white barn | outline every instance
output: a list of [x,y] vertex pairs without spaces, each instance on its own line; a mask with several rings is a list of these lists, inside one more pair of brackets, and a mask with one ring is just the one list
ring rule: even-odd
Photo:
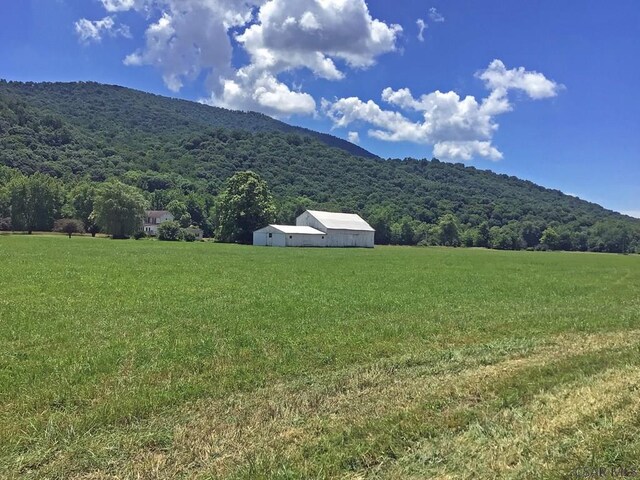
[[327,246],[332,247],[362,247],[373,248],[375,230],[357,214],[336,213],[319,211],[307,210],[296,219],[296,225],[313,227],[327,234]]
[[254,245],[269,246],[290,246],[345,247],[359,247],[374,248],[374,229],[358,215],[354,214],[337,213],[307,210],[296,219],[296,226],[270,225],[253,233]]

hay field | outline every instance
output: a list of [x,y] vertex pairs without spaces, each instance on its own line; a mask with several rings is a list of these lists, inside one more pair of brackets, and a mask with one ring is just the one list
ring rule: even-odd
[[640,256],[538,252],[504,252],[468,249],[382,247],[371,250],[277,249],[206,243],[196,244],[18,235],[0,237],[0,478],[94,479],[425,478],[565,478],[590,468],[640,468]]

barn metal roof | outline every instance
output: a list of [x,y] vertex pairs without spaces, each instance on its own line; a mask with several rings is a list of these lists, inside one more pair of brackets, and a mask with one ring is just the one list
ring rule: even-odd
[[279,225],[270,225],[266,228],[270,227],[279,231],[286,234],[295,234],[318,235],[325,235],[325,233],[323,232],[308,226],[301,226]]
[[328,229],[350,230],[367,231],[371,232],[375,231],[370,225],[357,214],[337,213],[320,211],[308,210],[306,211],[318,220],[318,221]]

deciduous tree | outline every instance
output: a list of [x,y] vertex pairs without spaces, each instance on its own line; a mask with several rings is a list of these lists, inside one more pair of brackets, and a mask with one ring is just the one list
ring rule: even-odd
[[244,171],[235,174],[227,180],[225,188],[218,198],[216,209],[217,236],[219,240],[226,242],[251,243],[253,231],[263,227],[274,220],[276,211],[274,200],[265,181],[257,173],[250,171]]
[[71,238],[72,234],[77,233],[85,233],[84,225],[82,221],[78,219],[74,219],[64,218],[55,221],[53,230],[57,232],[65,233]]
[[440,220],[438,225],[439,225],[441,237],[441,244],[447,246],[460,246],[459,233],[459,229],[457,220],[455,216],[451,214],[445,214]]
[[51,231],[54,221],[60,214],[64,201],[64,194],[61,184],[56,180],[44,174],[37,173],[29,177],[19,176],[12,179],[7,186],[11,207],[11,218],[14,230],[24,230],[31,234],[34,230]]
[[537,246],[540,242],[541,235],[541,231],[538,226],[531,222],[525,222],[522,226],[521,233],[522,237],[526,243],[528,247],[533,247]]
[[82,182],[73,189],[70,194],[70,204],[74,212],[74,216],[83,222],[84,230],[89,233],[94,237],[100,230],[100,229],[92,215],[94,209],[94,205],[97,193],[97,185],[90,183]]
[[559,236],[555,229],[549,227],[545,229],[540,240],[540,244],[551,250],[555,250],[558,249],[559,243]]
[[111,235],[115,239],[127,238],[141,228],[145,213],[146,201],[137,188],[126,185],[119,181],[115,180],[103,185],[95,198],[93,218],[103,231]]

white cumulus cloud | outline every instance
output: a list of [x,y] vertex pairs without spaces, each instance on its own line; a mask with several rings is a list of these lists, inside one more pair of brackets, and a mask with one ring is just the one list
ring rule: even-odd
[[[441,159],[469,161],[476,156],[498,161],[503,157],[502,153],[492,145],[492,138],[498,126],[494,118],[513,109],[508,96],[510,90],[521,90],[534,100],[557,95],[560,86],[539,73],[526,71],[524,67],[508,70],[500,60],[494,60],[487,69],[477,74],[490,91],[487,97],[479,101],[473,96],[460,97],[456,92],[435,91],[416,98],[409,89],[383,89],[381,100],[395,109],[384,109],[372,100],[365,102],[356,97],[342,98],[333,102],[323,101],[323,110],[333,121],[335,127],[346,127],[356,122],[368,124],[372,127],[368,133],[371,137],[386,141],[403,141],[433,145],[433,154]],[[416,121],[411,119],[410,115],[418,115],[422,118]]]
[[87,43],[90,42],[100,42],[105,35],[108,35],[112,37],[121,36],[130,38],[131,36],[128,26],[124,25],[118,26],[110,15],[100,20],[93,21],[83,18],[75,22],[74,26],[76,34],[77,34],[81,42]]
[[343,73],[335,66],[335,60],[342,60],[352,67],[367,67],[373,65],[379,55],[395,50],[396,39],[402,27],[396,25],[388,25],[372,17],[364,0],[318,0],[314,1],[292,0],[270,0],[260,8],[257,21],[236,38],[251,56],[253,64],[263,69],[275,72],[298,68],[307,68],[320,77],[331,79],[342,79]]
[[223,79],[222,88],[218,95],[213,94],[210,98],[201,100],[207,104],[231,109],[246,110],[259,110],[265,113],[276,116],[285,116],[293,114],[310,114],[316,111],[316,103],[312,96],[303,92],[294,91],[285,84],[277,80],[275,76],[264,72],[254,77],[241,71],[232,79]]
[[[206,73],[210,94],[205,102],[230,108],[256,110],[275,115],[315,112],[315,102],[311,95],[287,85],[281,78],[281,74],[302,69],[310,70],[316,77],[332,80],[344,79],[347,69],[372,67],[380,55],[396,50],[396,42],[402,30],[400,26],[386,23],[372,17],[365,0],[101,0],[104,9],[111,13],[135,11],[150,21],[145,33],[145,44],[125,58],[124,63],[131,66],[152,66],[160,70],[167,87],[176,92],[187,83]],[[248,63],[239,67],[232,65],[234,48],[241,48],[247,53]]]
[[557,95],[559,90],[562,86],[546,78],[543,74],[533,71],[527,71],[522,67],[512,69],[508,70],[502,61],[496,59],[492,61],[487,69],[477,74],[478,78],[484,81],[487,87],[494,91],[506,91],[512,89],[523,90],[531,99],[539,99],[553,97]]
[[359,133],[355,131],[349,131],[348,134],[348,138],[349,142],[356,144],[360,144],[360,140]]
[[143,3],[138,0],[100,0],[104,8],[109,12],[113,12],[126,11],[132,9],[136,6],[136,3],[140,5]]
[[231,73],[232,46],[228,34],[229,29],[244,25],[251,19],[253,3],[230,0],[108,0],[112,8],[131,8],[146,14],[154,8],[162,10],[159,19],[149,25],[145,33],[145,45],[125,58],[124,64],[134,66],[150,65],[159,69],[168,88],[174,91],[180,91],[185,81],[192,81],[204,71],[215,78]]
[[306,69],[318,77],[330,80],[341,80],[346,74],[335,63],[339,60],[352,68],[366,68],[372,66],[380,55],[395,50],[397,37],[402,30],[399,26],[386,24],[371,17],[364,0],[317,0],[313,2],[298,0],[269,0],[260,8],[255,22],[235,37],[251,58],[250,64],[238,69],[231,77],[221,76],[222,89],[213,88],[209,103],[227,107],[257,110],[276,115],[286,115],[292,113],[313,113],[316,107],[314,99],[307,93],[294,91],[277,78],[282,72]]
[[503,154],[491,145],[491,141],[472,140],[474,141],[447,141],[439,142],[434,145],[433,155],[438,158],[465,161],[469,161],[476,157],[483,157],[495,161],[503,159]]

